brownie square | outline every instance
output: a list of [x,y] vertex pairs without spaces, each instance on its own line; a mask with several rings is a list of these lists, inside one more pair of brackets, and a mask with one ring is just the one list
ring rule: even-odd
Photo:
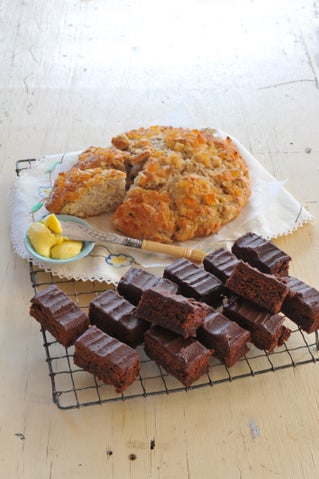
[[284,276],[288,275],[289,265],[292,258],[270,241],[263,238],[254,233],[249,232],[236,240],[232,247],[232,251],[236,257],[248,263],[252,266],[267,274],[275,274],[280,276]]
[[221,304],[223,296],[223,284],[217,277],[190,261],[184,258],[181,258],[168,265],[164,270],[163,276],[178,284],[179,286],[179,292],[184,296],[193,298],[213,306],[217,306]]
[[276,313],[280,311],[284,299],[288,292],[288,287],[274,276],[263,273],[244,262],[240,261],[234,268],[231,275],[225,283],[226,288],[244,298],[274,313]]
[[144,292],[136,310],[138,317],[174,332],[184,337],[195,337],[198,327],[202,324],[207,313],[207,305],[199,302],[192,298],[187,298],[178,294],[170,293],[158,287],[154,287]]
[[282,279],[288,288],[288,293],[283,303],[282,312],[290,319],[297,324],[300,328],[308,333],[312,333],[319,328],[319,291],[296,278],[290,276]]
[[129,301],[136,306],[140,300],[143,292],[148,289],[157,286],[161,287],[175,293],[179,292],[178,291],[178,285],[165,278],[159,277],[141,269],[135,267],[131,267],[124,275],[120,280],[117,287],[118,292]]
[[250,339],[250,333],[235,322],[226,317],[212,308],[210,309],[203,324],[198,329],[197,334],[197,338],[206,348],[214,350],[214,356],[220,360],[224,364],[229,368],[247,353],[249,349],[247,343]]
[[215,275],[218,279],[224,283],[229,278],[234,267],[240,260],[231,252],[223,248],[219,248],[206,256],[203,261],[203,265],[205,270]]
[[143,342],[144,337],[144,333],[149,326],[149,323],[140,318],[136,314],[136,308],[128,301],[113,290],[107,290],[98,294],[96,298],[92,300],[89,306],[89,316],[91,323],[96,325],[100,329],[106,333],[129,345],[134,348],[139,344]]
[[134,382],[139,373],[140,365],[140,359],[139,355],[134,349],[127,345],[108,335],[95,326],[91,326],[75,341],[74,363],[79,367],[89,372],[107,384],[114,386],[116,392],[122,392],[130,385]]
[[54,284],[52,284],[38,292],[34,296],[31,300],[30,311],[30,315],[40,323],[43,329],[49,331],[56,340],[66,347],[72,345],[79,335],[81,335],[89,326],[89,318],[63,291]]
[[289,338],[291,331],[283,325],[285,317],[276,313],[274,314],[242,298],[240,298],[233,296],[228,303],[224,305],[223,312],[224,315],[237,323],[242,327],[250,331],[251,337],[251,342],[258,348],[272,352],[276,346],[280,346]]
[[145,334],[144,348],[147,355],[159,365],[163,367],[166,371],[178,379],[184,386],[188,387],[197,380],[204,374],[208,372],[209,365],[209,361],[212,351],[206,348],[200,342],[193,338],[184,338],[172,332],[158,326],[152,326]]

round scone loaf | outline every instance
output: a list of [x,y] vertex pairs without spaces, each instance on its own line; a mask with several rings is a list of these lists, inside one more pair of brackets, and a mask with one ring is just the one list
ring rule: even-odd
[[[198,237],[208,236],[218,232],[222,226],[236,218],[249,199],[251,192],[250,178],[247,165],[230,138],[222,139],[214,136],[214,130],[206,129],[201,130],[159,126],[153,126],[129,131],[112,138],[112,147],[106,148],[91,147],[79,155],[78,161],[73,168],[81,170],[114,169],[126,173],[126,193],[120,205],[114,202],[112,223],[115,229],[130,237],[145,239],[168,243],[175,241],[183,241]],[[54,195],[55,184],[50,195]],[[63,211],[51,211],[55,213]]]

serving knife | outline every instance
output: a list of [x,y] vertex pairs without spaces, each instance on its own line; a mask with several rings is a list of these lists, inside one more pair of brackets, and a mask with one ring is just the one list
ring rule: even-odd
[[106,242],[134,248],[156,253],[169,255],[176,257],[183,257],[195,262],[202,262],[206,254],[203,250],[193,249],[186,247],[161,243],[149,240],[142,240],[123,236],[113,233],[107,233],[88,226],[73,222],[60,220],[62,228],[62,234],[66,236],[70,239],[83,241]]

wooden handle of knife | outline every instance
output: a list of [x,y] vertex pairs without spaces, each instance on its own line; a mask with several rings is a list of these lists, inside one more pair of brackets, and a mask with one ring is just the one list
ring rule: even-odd
[[204,251],[195,249],[167,244],[152,241],[148,240],[143,240],[142,244],[141,249],[154,252],[156,253],[165,254],[177,257],[183,257],[195,262],[202,262],[206,254]]

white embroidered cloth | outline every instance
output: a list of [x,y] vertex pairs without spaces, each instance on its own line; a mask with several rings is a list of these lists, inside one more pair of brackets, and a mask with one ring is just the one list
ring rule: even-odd
[[[30,169],[22,170],[12,185],[11,196],[11,239],[15,252],[20,256],[31,261],[46,270],[57,276],[79,280],[92,280],[103,281],[116,285],[128,268],[133,265],[147,269],[154,273],[161,275],[166,265],[173,261],[172,257],[145,252],[136,249],[110,244],[97,244],[90,255],[78,261],[59,265],[55,264],[42,263],[30,257],[24,246],[24,236],[31,223],[39,220],[48,214],[44,204],[49,191],[55,179],[59,172],[68,170],[77,160],[79,152],[72,152],[64,154],[44,156],[36,160]],[[237,218],[222,228],[219,233],[206,238],[184,242],[183,246],[202,249],[208,253],[217,248],[222,247],[230,248],[233,241],[240,236],[250,231],[269,239],[290,233],[305,224],[313,221],[313,217],[284,187],[284,182],[278,181],[267,172],[253,156],[234,138],[226,133],[216,129],[214,134],[223,138],[230,136],[246,161],[250,171],[252,187],[252,194],[248,203]],[[86,219],[92,226],[105,231],[113,231],[110,220],[111,214],[102,216]]]

